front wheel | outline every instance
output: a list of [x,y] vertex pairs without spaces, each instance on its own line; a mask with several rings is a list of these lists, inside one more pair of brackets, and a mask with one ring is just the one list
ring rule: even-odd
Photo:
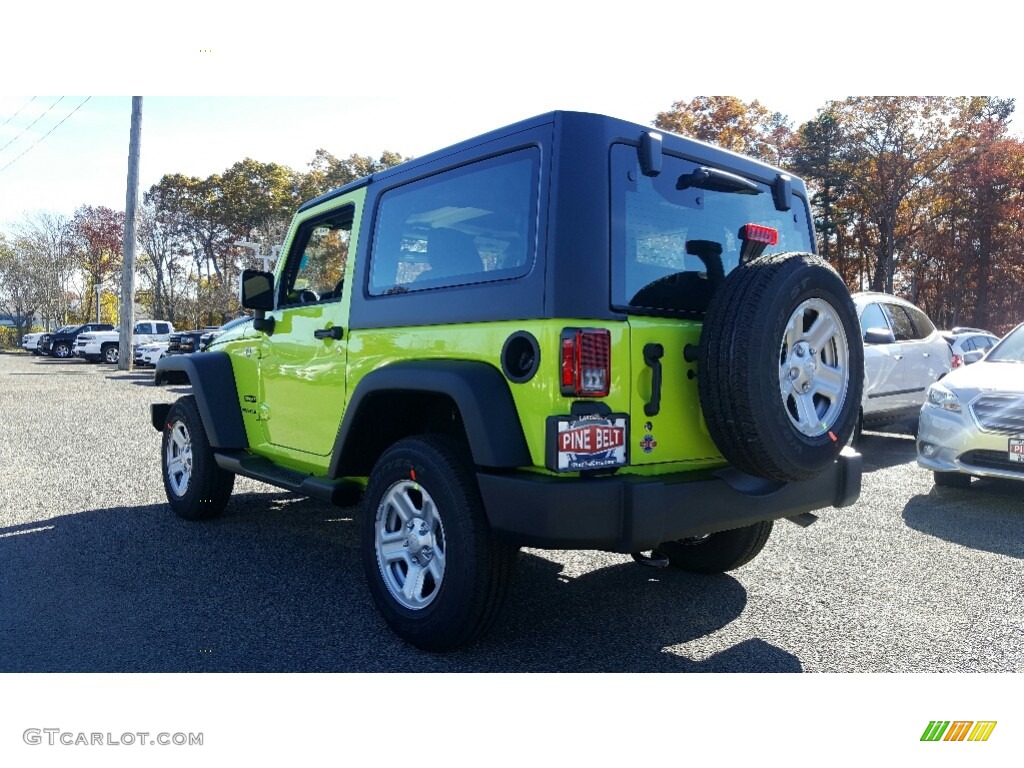
[[656,550],[668,557],[670,566],[685,571],[706,574],[716,574],[737,569],[754,559],[766,545],[773,527],[773,521],[762,521],[746,527],[709,534],[705,536],[666,542],[659,545]]
[[489,526],[471,466],[457,443],[437,434],[399,440],[383,454],[372,471],[364,497],[361,519],[361,545],[363,566],[371,596],[388,625],[400,637],[423,650],[447,651],[466,645],[484,634],[495,623],[507,593],[517,549],[496,541]]
[[71,353],[70,345],[65,343],[58,343],[53,348],[53,356],[57,358],[65,359],[70,357]]
[[119,345],[108,345],[102,348],[102,356],[105,363],[112,364],[116,364],[119,359]]
[[194,397],[186,396],[175,402],[169,410],[162,440],[162,473],[165,490],[169,503],[177,515],[188,520],[210,519],[221,514],[230,498],[235,478],[234,474],[221,469],[217,464]]

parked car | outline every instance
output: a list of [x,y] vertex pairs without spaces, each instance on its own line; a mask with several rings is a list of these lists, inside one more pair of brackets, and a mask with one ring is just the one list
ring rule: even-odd
[[988,332],[975,329],[959,330],[955,329],[947,335],[944,331],[944,337],[950,346],[952,354],[952,368],[956,368],[974,361],[977,356],[966,356],[966,353],[977,350],[983,353],[994,346],[1000,338]]
[[296,213],[274,273],[244,269],[240,280],[241,304],[255,313],[253,321],[225,332],[202,354],[164,356],[158,363],[154,381],[188,381],[192,391],[175,402],[153,403],[150,422],[162,435],[162,477],[169,507],[183,519],[202,520],[222,514],[238,474],[343,506],[362,500],[359,549],[370,594],[391,629],[413,645],[438,652],[464,646],[492,627],[507,593],[519,546],[625,552],[642,564],[712,574],[739,568],[762,552],[776,519],[813,523],[812,510],[849,506],[860,494],[861,456],[844,445],[857,424],[863,377],[863,348],[849,291],[836,271],[816,254],[806,184],[778,168],[689,138],[594,114],[554,112],[511,125],[345,185],[304,203]]
[[135,345],[133,351],[133,363],[137,366],[155,366],[157,361],[168,353],[169,342],[154,341],[141,344]]
[[71,358],[74,352],[78,338],[83,333],[102,331],[108,331],[114,328],[113,324],[99,323],[87,323],[82,325],[72,326],[66,326],[53,333],[44,334],[40,339],[39,348],[42,354],[60,358]]
[[212,341],[227,331],[238,328],[252,322],[253,318],[247,315],[243,315],[228,322],[216,329],[211,330],[203,334],[200,339],[199,347],[199,351],[205,351],[209,346]]
[[1024,322],[1003,338],[977,363],[959,368],[930,386],[921,414],[917,445],[919,465],[933,471],[935,484],[941,486],[968,487],[972,476],[1024,480]]
[[200,347],[200,340],[203,335],[217,329],[217,327],[212,326],[201,329],[177,331],[170,335],[167,347],[167,354],[185,354],[198,351]]
[[[93,333],[80,336],[75,349],[76,355],[90,362],[103,361],[110,364],[116,364],[119,358],[120,342],[120,329],[116,328],[106,333]],[[174,328],[172,324],[166,321],[147,320],[136,322],[133,328],[132,346],[157,341],[167,341]]]
[[855,443],[863,428],[875,428],[905,424],[914,432],[928,386],[952,370],[952,353],[948,344],[925,313],[910,302],[889,294],[873,292],[853,293],[864,341],[864,384],[860,422],[853,438]]
[[39,343],[44,333],[42,332],[34,332],[23,335],[22,344],[23,349],[30,352],[35,355],[40,355],[39,347]]

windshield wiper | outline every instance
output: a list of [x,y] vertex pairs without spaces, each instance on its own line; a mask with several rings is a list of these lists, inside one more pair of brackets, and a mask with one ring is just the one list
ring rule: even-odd
[[756,195],[763,192],[754,182],[734,174],[713,168],[701,167],[693,172],[681,175],[677,182],[676,189],[681,190],[693,187],[711,191]]

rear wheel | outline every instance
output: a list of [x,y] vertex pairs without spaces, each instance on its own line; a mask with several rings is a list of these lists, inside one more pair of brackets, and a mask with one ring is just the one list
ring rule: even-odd
[[455,441],[437,434],[399,440],[381,456],[372,472],[364,497],[361,524],[361,545],[364,570],[372,598],[391,629],[404,640],[429,651],[447,651],[466,645],[484,634],[495,623],[506,596],[516,556],[516,548],[497,542],[492,535],[469,461]]
[[753,475],[786,482],[813,478],[833,462],[855,430],[860,409],[863,378],[863,351],[855,308],[841,277],[822,259],[808,253],[766,255],[733,270],[712,297],[702,330],[698,382],[701,403],[708,429],[722,455],[734,466]]
[[175,402],[169,411],[163,433],[162,450],[162,472],[166,495],[172,508],[178,516],[191,521],[216,517],[222,513],[231,495],[235,478],[234,474],[221,469],[217,464],[194,397],[186,396]]
[[955,472],[941,472],[937,471],[933,473],[934,475],[934,482],[936,486],[962,488],[969,488],[971,481],[971,475]]
[[773,527],[773,521],[763,521],[746,527],[709,534],[705,536],[666,542],[659,545],[656,550],[668,557],[670,565],[681,570],[706,574],[715,574],[736,569],[753,560],[761,551],[767,542]]

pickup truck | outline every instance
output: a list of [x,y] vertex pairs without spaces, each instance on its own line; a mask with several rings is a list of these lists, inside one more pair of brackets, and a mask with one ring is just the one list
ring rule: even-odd
[[[119,327],[110,331],[79,334],[74,351],[75,355],[90,362],[103,361],[110,364],[117,364],[119,357]],[[154,341],[167,341],[174,330],[173,324],[165,321],[146,320],[137,322],[133,329],[133,346]]]

